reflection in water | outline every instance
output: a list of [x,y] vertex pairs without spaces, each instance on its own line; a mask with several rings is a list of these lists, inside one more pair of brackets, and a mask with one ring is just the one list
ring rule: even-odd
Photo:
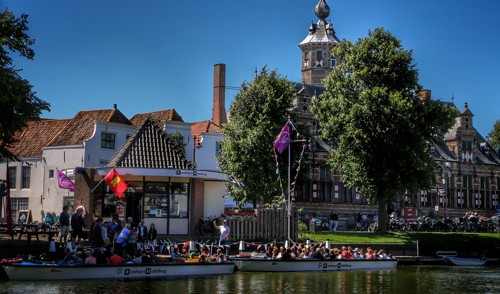
[[272,293],[418,293],[500,293],[500,268],[481,267],[411,266],[406,266],[390,271],[355,271],[333,272],[283,273],[247,273],[237,272],[233,275],[165,280],[113,281],[89,281],[25,282],[0,281],[0,293],[48,293],[52,294],[105,293],[200,293],[254,293],[259,294]]

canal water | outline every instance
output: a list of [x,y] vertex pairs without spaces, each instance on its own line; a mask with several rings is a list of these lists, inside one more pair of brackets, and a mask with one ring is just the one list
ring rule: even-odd
[[192,293],[254,293],[258,294],[271,293],[306,293],[310,294],[321,293],[436,293],[500,293],[500,267],[462,267],[440,266],[400,266],[396,270],[384,271],[309,272],[305,273],[249,273],[237,272],[231,275],[163,280],[116,281],[88,281],[26,282],[0,281],[0,293],[8,293],[31,294],[40,293],[61,294],[96,293],[100,294],[109,293],[179,293],[183,294]]

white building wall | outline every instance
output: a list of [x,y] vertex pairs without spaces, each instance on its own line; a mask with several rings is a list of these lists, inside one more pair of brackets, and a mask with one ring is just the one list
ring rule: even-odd
[[[94,132],[91,138],[85,140],[84,144],[85,154],[81,167],[103,167],[113,156],[125,142],[128,137],[136,130],[135,126],[115,123],[110,123],[96,122],[94,126]],[[102,132],[115,134],[115,145],[113,149],[105,148],[101,147]]]
[[203,140],[200,148],[196,148],[195,153],[195,158],[198,170],[202,170],[219,171],[218,162],[216,157],[217,155],[217,143],[223,140],[223,134],[205,133],[201,136],[203,136]]
[[[33,221],[41,221],[41,204],[43,185],[44,170],[41,158],[21,158],[22,162],[9,160],[8,167],[16,167],[16,178],[15,189],[10,189],[10,198],[29,198],[28,207],[31,211]],[[22,178],[22,166],[30,167],[30,184],[29,188],[21,188]],[[7,162],[3,161],[0,165],[0,179],[6,180]],[[1,217],[6,217],[6,212],[4,208],[6,208],[5,197],[3,197],[2,207],[4,211],[0,212]],[[13,215],[14,219],[17,215]],[[12,188],[14,185],[10,184]]]
[[225,182],[205,181],[204,190],[205,193],[204,198],[204,217],[218,216],[224,212],[224,202],[225,186]]

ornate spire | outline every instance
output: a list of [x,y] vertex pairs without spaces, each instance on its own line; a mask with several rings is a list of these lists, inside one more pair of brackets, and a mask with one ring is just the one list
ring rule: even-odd
[[330,12],[330,8],[326,2],[325,0],[319,0],[318,4],[315,7],[314,11],[316,15],[319,19],[324,21],[326,24],[326,18],[329,16]]

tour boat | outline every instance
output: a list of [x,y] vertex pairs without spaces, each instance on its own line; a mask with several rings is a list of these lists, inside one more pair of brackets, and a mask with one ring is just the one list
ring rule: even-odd
[[484,260],[476,258],[465,258],[454,256],[443,256],[443,258],[447,263],[451,265],[462,266],[484,266],[486,262],[486,260]]
[[2,267],[10,280],[63,280],[86,279],[134,279],[157,278],[183,277],[213,275],[230,274],[234,272],[235,262],[211,263],[187,262],[171,262],[144,264],[108,264],[86,265],[71,265],[41,264],[29,262],[19,262],[17,263],[3,263]]
[[343,260],[331,259],[333,260],[303,259],[294,259],[286,260],[248,257],[250,258],[232,258],[236,265],[237,269],[241,271],[264,272],[294,272],[317,271],[336,271],[359,270],[386,270],[395,269],[397,265],[397,259],[373,260],[353,259]]

